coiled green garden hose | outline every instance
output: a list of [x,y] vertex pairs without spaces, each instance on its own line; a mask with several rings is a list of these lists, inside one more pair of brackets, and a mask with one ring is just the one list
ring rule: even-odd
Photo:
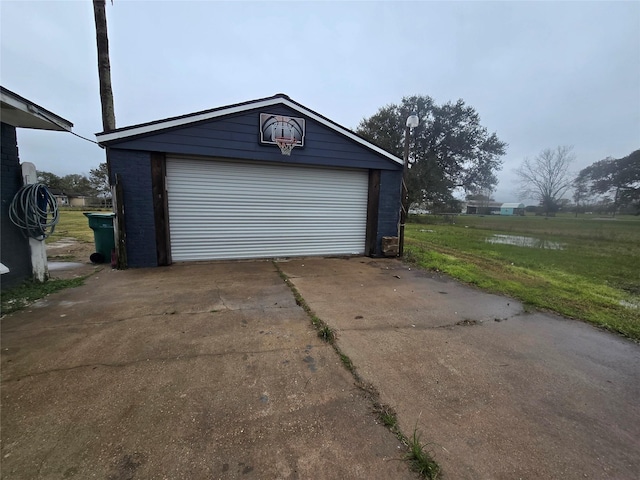
[[13,199],[10,206],[9,213],[10,220],[18,227],[22,230],[25,236],[41,241],[50,236],[54,232],[55,227],[59,220],[59,213],[57,203],[55,198],[44,184],[35,183],[23,186],[16,194]]

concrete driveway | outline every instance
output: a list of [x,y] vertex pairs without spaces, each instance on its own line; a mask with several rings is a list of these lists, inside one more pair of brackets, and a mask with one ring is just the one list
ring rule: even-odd
[[401,429],[410,436],[415,426],[429,443],[447,479],[640,479],[640,345],[580,322],[542,313],[525,313],[518,302],[478,291],[438,275],[410,269],[396,260],[350,259],[296,259],[280,265],[318,317],[337,330],[339,348],[351,358],[361,376],[380,390],[381,400],[397,410]]
[[395,437],[375,421],[370,403],[357,388],[331,347],[319,340],[308,319],[270,261],[180,265],[150,270],[102,271],[88,279],[84,286],[54,294],[26,310],[1,319],[2,413],[1,475],[3,479],[190,479],[239,478],[274,479],[415,478],[402,459],[404,453]]
[[[412,478],[396,438],[375,421],[370,405],[331,347],[319,341],[308,319],[270,261],[179,265],[151,270],[103,271],[89,278],[85,286],[55,294],[27,310],[1,319],[2,415],[1,473],[3,479],[42,478],[166,479],[235,478],[393,479]],[[579,322],[541,314],[525,314],[517,302],[468,288],[430,273],[411,270],[396,260],[307,258],[278,263],[318,316],[338,331],[338,347],[352,359],[360,375],[378,389],[384,402],[396,408],[402,430],[409,435],[417,428],[434,453],[448,479],[549,479],[553,478],[634,479],[640,478],[640,346]]]

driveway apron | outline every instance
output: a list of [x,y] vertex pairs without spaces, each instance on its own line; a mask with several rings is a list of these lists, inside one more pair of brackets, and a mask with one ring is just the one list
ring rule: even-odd
[[74,478],[130,479],[295,478],[339,479],[348,478],[416,478],[407,467],[397,438],[376,422],[369,402],[357,388],[332,348],[321,341],[272,262],[223,262],[206,264],[183,264],[165,268],[118,271],[105,269],[89,278],[84,286],[53,294],[23,311],[6,316],[1,321],[2,413],[1,473],[3,479]]
[[379,390],[382,401],[396,409],[402,431],[410,437],[415,428],[443,468],[445,479],[639,479],[640,471],[640,349],[637,344],[584,323],[544,313],[526,313],[517,301],[470,288],[440,275],[412,269],[398,261],[363,258],[337,259],[307,259],[279,263],[315,314],[336,330],[339,348],[350,357],[360,375]]

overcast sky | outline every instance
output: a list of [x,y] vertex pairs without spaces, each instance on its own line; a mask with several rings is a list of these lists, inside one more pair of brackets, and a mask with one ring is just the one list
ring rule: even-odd
[[[499,201],[516,201],[517,193],[513,171],[525,157],[534,157],[544,148],[573,144],[576,156],[575,171],[607,156],[622,157],[640,147],[640,2],[404,2],[396,1],[308,2],[128,1],[107,2],[111,65],[117,127],[122,127],[268,96],[279,92],[353,130],[362,118],[373,115],[380,107],[412,94],[431,95],[439,104],[461,98],[478,111],[485,127],[509,144],[495,198]],[[94,134],[102,130],[100,111],[92,1],[0,1],[0,84],[74,123],[74,132],[95,140]],[[103,149],[67,133],[18,130],[20,160],[34,162],[37,168],[61,175],[87,172],[105,160]]]

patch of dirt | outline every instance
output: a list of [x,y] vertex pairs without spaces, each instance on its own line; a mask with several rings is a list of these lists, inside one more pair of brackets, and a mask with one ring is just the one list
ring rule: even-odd
[[473,319],[466,319],[459,321],[454,325],[461,326],[467,326],[478,325],[482,323],[478,321]]
[[78,241],[76,238],[64,238],[46,245],[48,262],[71,262],[81,264],[72,268],[58,269],[50,271],[50,277],[57,279],[69,279],[88,275],[93,273],[98,269],[107,267],[110,268],[109,264],[96,265],[91,263],[89,259],[90,255],[95,252],[95,245],[92,243]]
[[93,243],[81,242],[75,239],[76,238],[63,238],[55,242],[50,243],[46,245],[47,257],[49,261],[56,261],[75,262],[91,264],[89,258],[91,254],[95,252],[95,247]]

